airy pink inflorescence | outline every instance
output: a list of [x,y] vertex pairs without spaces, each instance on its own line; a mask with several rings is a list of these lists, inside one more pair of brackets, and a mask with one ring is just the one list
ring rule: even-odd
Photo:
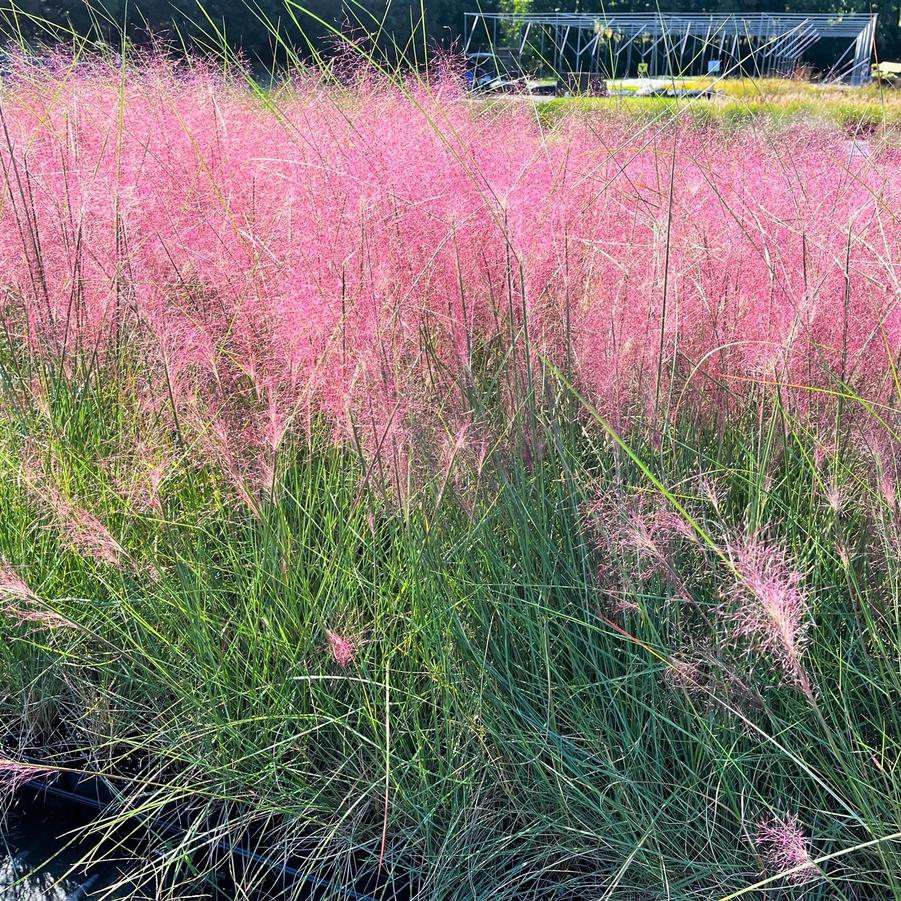
[[787,679],[810,694],[810,683],[801,659],[810,628],[809,601],[803,586],[803,574],[794,567],[785,549],[756,533],[727,543],[727,551],[734,573],[724,610],[736,637],[747,638],[756,652],[768,655],[779,662]]
[[0,599],[35,600],[36,596],[31,589],[10,565],[0,559]]
[[820,878],[821,873],[812,860],[810,853],[810,843],[796,817],[792,816],[766,818],[759,823],[755,837],[755,841],[769,868],[778,873],[795,870],[787,874],[786,879],[798,884],[810,882]]
[[351,664],[356,654],[356,644],[351,639],[347,638],[332,630],[327,630],[328,648],[334,660],[340,667],[345,668]]
[[53,771],[39,766],[20,762],[0,756],[0,795],[13,793],[22,786],[37,778],[49,776]]
[[29,447],[24,457],[23,475],[28,494],[52,516],[53,526],[65,544],[83,556],[116,566],[122,563],[127,554],[105,525],[90,511],[77,504],[72,503],[64,497],[57,486],[45,473],[39,463],[34,447]]
[[[542,357],[570,370],[579,387],[619,429],[682,415],[720,417],[745,404],[762,381],[785,384],[782,400],[801,416],[824,416],[828,397],[804,386],[833,385],[830,369],[873,403],[892,391],[885,367],[901,346],[901,234],[891,217],[901,204],[899,151],[875,146],[868,155],[852,154],[840,132],[800,126],[772,138],[759,129],[728,136],[711,129],[572,116],[547,131],[527,103],[486,114],[454,85],[401,87],[363,78],[348,92],[302,74],[261,102],[241,86],[200,68],[177,70],[161,59],[119,71],[98,62],[53,70],[13,65],[3,87],[7,136],[0,151],[6,201],[0,209],[0,319],[38,354],[99,359],[126,341],[144,364],[143,402],[149,414],[174,408],[180,430],[193,430],[194,447],[217,462],[242,496],[271,483],[273,457],[288,432],[308,432],[318,424],[385,457],[387,471],[407,460],[411,447],[457,433],[471,414],[452,384],[467,377],[497,343],[528,335],[510,358],[519,368]],[[107,559],[119,553],[105,538],[93,551]]]
[[12,567],[0,560],[0,613],[22,623],[34,624],[48,629],[69,628],[78,628],[73,622],[42,604],[39,598],[16,572]]

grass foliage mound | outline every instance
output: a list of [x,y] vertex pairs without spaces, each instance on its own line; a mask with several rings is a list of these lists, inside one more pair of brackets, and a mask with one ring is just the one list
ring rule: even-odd
[[[158,59],[35,63],[22,56],[0,88],[0,612],[0,779],[10,795],[21,783],[75,769],[104,778],[115,800],[94,828],[98,838],[139,833],[133,864],[160,898],[203,888],[223,843],[259,850],[310,875],[383,898],[727,899],[749,897],[901,899],[901,517],[898,494],[901,413],[901,158],[890,142],[858,142],[822,122],[726,131],[678,115],[634,121],[473,104],[454,80],[390,82],[368,75],[337,83],[305,72],[264,93],[240,77]],[[256,898],[272,890],[269,869],[245,860],[231,895]],[[187,830],[175,836],[158,825],[176,810]]]

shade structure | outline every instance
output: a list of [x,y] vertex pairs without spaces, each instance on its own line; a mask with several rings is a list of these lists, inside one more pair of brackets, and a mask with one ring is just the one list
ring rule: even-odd
[[466,54],[511,50],[519,66],[559,73],[567,71],[598,72],[611,78],[634,73],[638,68],[650,75],[751,74],[761,77],[790,75],[809,48],[825,39],[834,39],[837,51],[825,77],[859,86],[869,80],[877,14],[824,14],[750,13],[698,14],[672,13],[578,13],[520,14],[476,12],[465,13],[464,32]]

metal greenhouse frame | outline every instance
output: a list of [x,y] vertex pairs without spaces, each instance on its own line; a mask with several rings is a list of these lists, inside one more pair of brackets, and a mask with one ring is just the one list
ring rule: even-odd
[[464,19],[465,52],[472,55],[479,49],[493,54],[503,45],[520,62],[531,59],[558,74],[567,70],[598,73],[613,78],[632,71],[634,62],[651,76],[693,74],[705,71],[722,75],[747,71],[759,77],[790,75],[807,49],[822,39],[841,39],[847,47],[831,66],[826,78],[860,85],[869,80],[877,18],[875,14],[793,14],[771,13],[687,14],[677,13],[576,13],[516,14],[469,12]]

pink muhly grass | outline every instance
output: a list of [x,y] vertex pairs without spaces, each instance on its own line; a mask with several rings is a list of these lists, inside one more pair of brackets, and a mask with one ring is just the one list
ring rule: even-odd
[[695,540],[695,535],[690,525],[675,512],[662,506],[656,505],[648,506],[637,503],[627,512],[625,521],[617,533],[617,541],[623,549],[630,548],[664,566],[670,566],[669,544],[676,538]]
[[640,613],[642,609],[640,605],[631,599],[631,595],[620,589],[617,590],[607,589],[603,591],[603,597],[605,602],[606,610],[611,616],[621,618],[630,613]]
[[341,635],[337,632],[332,630],[327,630],[328,649],[336,663],[342,668],[347,668],[353,661],[357,651],[356,642],[349,638]]
[[897,489],[895,480],[887,473],[883,473],[879,482],[879,491],[883,500],[890,510],[894,510],[897,504]]
[[[779,371],[785,405],[819,424],[830,421],[824,395],[806,389],[832,385],[829,369],[842,369],[863,398],[887,400],[883,346],[901,348],[901,316],[894,290],[901,237],[889,214],[901,204],[901,165],[891,148],[849,158],[845,136],[797,126],[776,144],[748,131],[729,138],[689,129],[649,136],[637,147],[633,120],[568,118],[554,128],[552,141],[524,107],[487,118],[461,94],[454,77],[432,91],[360,77],[344,92],[304,76],[272,98],[278,115],[209,70],[176,71],[164,58],[121,69],[102,63],[39,71],[3,83],[9,138],[0,149],[2,172],[27,173],[28,197],[10,177],[0,215],[0,303],[35,356],[102,359],[126,339],[142,358],[145,395],[158,395],[161,385],[187,445],[207,454],[209,429],[218,425],[216,461],[250,506],[271,481],[272,459],[290,429],[310,433],[316,424],[384,459],[387,473],[419,437],[456,433],[468,416],[456,399],[489,348],[497,359],[548,359],[572,373],[579,388],[619,429],[661,424],[657,398],[680,396],[678,408],[714,423],[752,403],[761,385],[746,373]],[[659,186],[660,140],[675,156],[670,198]],[[664,255],[679,314],[661,307]],[[541,457],[534,437],[521,436],[527,468]],[[119,140],[107,141],[108,122],[122,121]],[[850,261],[844,251],[849,224],[856,237]],[[527,333],[530,349],[509,346]]]
[[0,605],[0,613],[22,623],[32,623],[48,629],[67,628],[78,628],[75,624],[65,617],[45,607],[37,596],[9,565],[0,563],[0,602],[7,600],[6,605]]
[[844,504],[844,493],[840,487],[836,485],[830,485],[826,490],[825,497],[830,508],[836,515],[840,513]]
[[734,636],[750,639],[755,652],[766,654],[778,661],[788,679],[798,685],[808,697],[812,699],[812,690],[801,660],[810,627],[809,601],[802,587],[803,575],[793,567],[785,550],[757,534],[741,538],[727,545],[727,552],[734,570],[735,580],[727,592],[728,600],[724,613],[731,622]]
[[702,494],[710,503],[713,507],[715,511],[719,512],[721,508],[722,502],[721,492],[715,480],[706,476],[702,476],[699,482],[699,486]]
[[9,605],[0,609],[1,612],[22,623],[31,623],[47,629],[78,629],[77,625],[65,617],[50,610],[19,606]]
[[14,793],[17,789],[35,779],[50,775],[55,771],[40,766],[16,761],[0,756],[0,792],[10,794]]
[[56,505],[57,522],[61,532],[73,549],[83,555],[114,566],[119,566],[127,555],[121,546],[96,516],[81,508],[63,502]]
[[146,445],[141,445],[130,454],[118,460],[111,461],[122,474],[112,481],[116,491],[136,512],[145,513],[152,511],[163,513],[160,497],[161,486],[169,475],[176,461],[172,453],[161,456]]
[[797,884],[802,884],[817,880],[822,875],[810,856],[810,843],[796,817],[792,816],[777,817],[773,816],[759,822],[754,839],[768,867],[776,873],[794,870],[786,875],[786,879]]
[[818,471],[822,469],[823,465],[835,454],[835,448],[833,444],[816,441],[813,450],[813,458],[814,466]]
[[631,550],[637,552],[639,557],[647,561],[648,565],[640,574],[640,579],[648,579],[657,572],[664,576],[677,596],[688,603],[694,602],[690,592],[678,571],[676,549],[679,540],[696,541],[696,536],[690,525],[674,511],[655,501],[649,505],[638,499],[626,513],[625,522],[614,534],[614,541],[621,550]]
[[31,601],[37,599],[36,595],[24,581],[19,576],[11,566],[0,560],[0,597],[10,597],[18,599]]
[[28,492],[36,502],[49,511],[53,518],[53,525],[70,548],[85,556],[117,567],[129,556],[100,520],[87,510],[66,500],[52,481],[46,477],[36,451],[33,447],[26,451],[23,472]]
[[835,553],[844,568],[846,569],[850,567],[854,556],[848,545],[843,541],[836,541],[835,546]]
[[[635,590],[624,585],[621,573],[635,573],[635,555],[641,565],[637,572],[638,580],[646,580],[661,574],[676,596],[691,604],[694,600],[678,569],[678,544],[683,541],[696,541],[696,536],[690,524],[655,497],[631,496],[623,500],[619,492],[614,490],[604,490],[583,506],[582,515],[586,530],[592,535],[595,546],[604,559],[597,568],[597,580],[610,613],[619,616],[627,612],[641,610],[640,605],[630,599]],[[612,561],[619,561],[619,567],[612,565]]]
[[667,685],[673,690],[681,690],[689,694],[703,694],[706,680],[701,669],[697,663],[690,660],[679,658],[673,658],[664,672],[664,679]]

